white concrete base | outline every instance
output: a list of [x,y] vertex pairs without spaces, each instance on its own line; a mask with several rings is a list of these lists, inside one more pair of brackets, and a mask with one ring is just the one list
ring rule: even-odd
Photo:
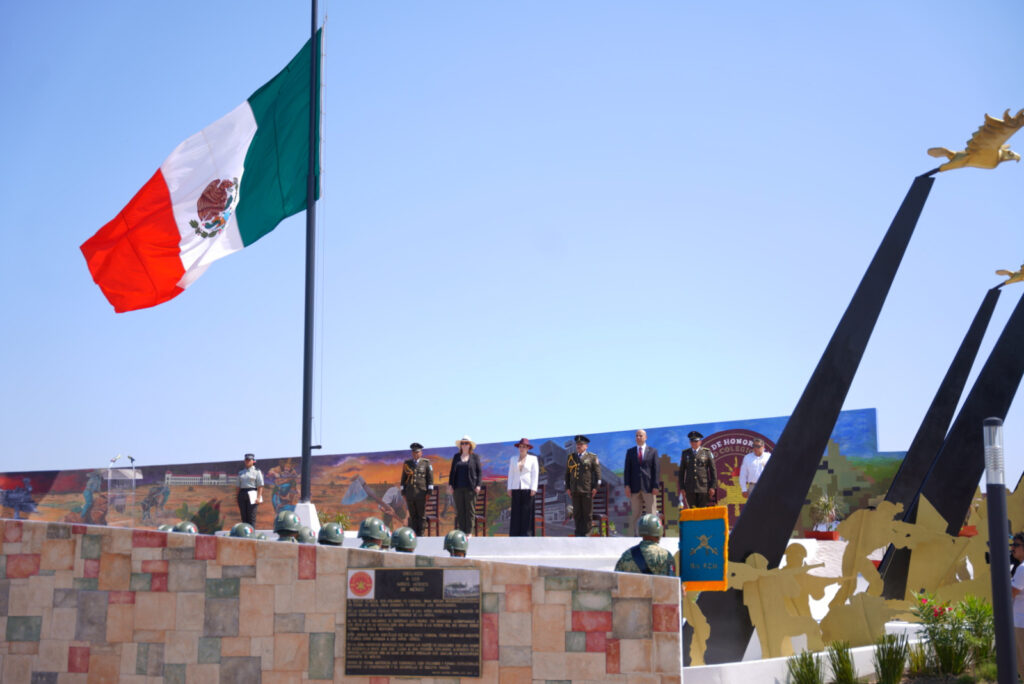
[[312,531],[314,536],[318,535],[319,531],[321,527],[315,506],[312,502],[300,503],[295,504],[294,511],[299,519],[301,524],[308,527]]

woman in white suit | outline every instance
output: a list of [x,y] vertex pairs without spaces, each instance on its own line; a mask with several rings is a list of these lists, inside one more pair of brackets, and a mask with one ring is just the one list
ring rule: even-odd
[[511,497],[511,511],[509,533],[509,537],[526,536],[534,536],[534,502],[539,480],[539,463],[537,457],[528,452],[534,447],[525,437],[514,445],[520,452],[510,460],[507,487]]

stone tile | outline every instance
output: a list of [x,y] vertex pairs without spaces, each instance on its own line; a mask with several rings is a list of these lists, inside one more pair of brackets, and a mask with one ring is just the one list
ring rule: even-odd
[[219,684],[220,680],[220,669],[218,665],[214,664],[188,664],[186,667],[186,681],[190,684]]
[[560,652],[564,650],[565,614],[566,610],[564,606],[539,604],[533,606],[532,615],[532,647],[535,652]]
[[150,583],[150,591],[155,592],[168,592],[168,573],[152,573]]
[[652,577],[650,579],[652,586],[652,600],[656,603],[669,603],[680,604],[684,591],[680,582],[674,578]]
[[66,666],[68,661],[69,641],[55,640],[48,638],[44,638],[40,643],[37,665],[42,664],[44,670],[59,672],[66,671]]
[[333,547],[322,546],[318,546],[316,555],[317,569],[317,576],[321,578],[326,575],[343,575],[347,574],[347,553],[339,550]]
[[45,672],[33,671],[31,676],[30,683],[33,684],[57,684],[58,672]]
[[279,671],[303,671],[309,666],[308,636],[304,634],[276,634],[274,642],[274,670]]
[[681,641],[679,632],[671,633],[654,633],[653,638],[653,668],[655,672],[672,675],[681,671],[682,664],[681,657]]
[[83,576],[86,578],[94,578],[99,579],[100,563],[99,559],[85,559],[83,562]]
[[[162,549],[161,558],[169,561],[180,560],[194,560],[194,547],[190,546],[169,546],[168,548]],[[192,536],[190,535],[178,535],[181,536]]]
[[[58,684],[87,684],[88,680],[88,674],[68,673],[62,673],[64,672],[58,674]],[[135,684],[145,684],[143,683],[132,683]]]
[[432,557],[421,555],[415,555],[415,561],[416,559],[415,567],[434,567],[435,565],[434,558]]
[[588,680],[604,680],[607,673],[605,663],[606,655],[580,652],[565,653],[567,672],[571,673],[573,681]]
[[65,640],[74,640],[77,620],[77,594],[76,592],[75,607],[71,608],[54,608],[52,611],[49,627],[46,632],[47,638]]
[[309,679],[334,679],[334,666],[335,632],[314,632],[309,634],[308,651],[308,664],[307,671]]
[[233,577],[242,578],[252,578],[256,577],[256,569],[255,565],[237,565],[235,566],[221,566],[221,574],[223,578],[229,578]]
[[129,555],[102,553],[100,559],[99,590],[128,590],[130,586],[131,568],[131,560]]
[[141,564],[148,561],[157,561],[163,559],[162,548],[133,548],[131,554],[133,565],[133,571],[140,571]]
[[166,635],[164,646],[164,662],[188,664],[197,662],[198,654],[197,644],[200,637],[199,632],[189,631],[180,631],[176,630]]
[[84,559],[99,559],[102,552],[102,537],[97,534],[86,534],[81,537],[80,550],[80,557]]
[[496,613],[486,613],[481,615],[481,651],[483,660],[492,660],[497,661],[500,655],[499,650],[499,615]]
[[134,605],[135,601],[135,592],[131,591],[110,591],[108,594],[108,602],[110,605],[121,604],[130,604]]
[[136,603],[135,630],[141,630],[157,631],[174,630],[176,623],[176,596],[164,592],[136,592]]
[[499,646],[529,646],[532,642],[532,613],[510,613],[499,613]]
[[240,581],[238,578],[222,578],[218,579],[206,579],[206,598],[235,598],[239,597]]
[[34,656],[26,655],[15,655],[9,654],[0,658],[0,663],[3,669],[0,672],[0,680],[7,682],[24,682],[29,681],[32,663],[36,660]]
[[148,560],[143,560],[140,565],[141,571],[144,573],[167,573],[169,570],[169,563],[167,560],[159,559],[152,559]]
[[187,684],[187,668],[185,664],[177,663],[165,663],[163,671],[163,680],[164,684]]
[[159,630],[142,630],[136,629],[133,636],[133,640],[137,643],[164,643],[166,632]]
[[615,602],[612,611],[612,630],[616,638],[625,639],[649,639],[652,632],[652,613],[650,601],[645,599],[621,599]]
[[218,540],[216,536],[210,535],[198,535],[195,541],[194,559],[199,560],[213,560],[217,559],[217,544]]
[[236,637],[239,632],[239,599],[206,599],[205,604],[203,636]]
[[239,635],[246,636],[272,636],[274,632],[274,600],[275,590],[273,586],[263,586],[255,584],[243,584],[240,588],[239,619]]
[[564,633],[564,651],[569,652],[586,652],[586,633],[579,631],[569,631]]
[[623,675],[627,684],[662,684],[662,678],[659,674],[630,673]]
[[175,533],[166,533],[166,545],[168,549],[177,548],[183,548],[194,549],[195,541],[198,535]]
[[10,616],[7,618],[6,631],[6,641],[11,642],[15,641],[34,642],[39,642],[41,634],[42,616]]
[[500,609],[499,606],[499,594],[494,592],[484,592],[481,596],[481,608],[483,613],[498,613]]
[[89,657],[89,667],[87,679],[88,684],[118,684],[120,679],[119,675],[120,671],[120,656],[116,653],[97,652],[92,651]]
[[505,603],[504,609],[509,612],[528,612],[532,611],[533,602],[532,593],[532,584],[506,584]]
[[73,588],[77,590],[86,591],[96,591],[98,588],[98,578],[94,577],[93,578],[77,577],[73,581]]
[[[532,568],[528,565],[505,563],[493,563],[491,566],[491,575],[490,580],[491,586],[514,584],[530,584],[532,580]],[[481,580],[483,584],[483,576]]]
[[23,530],[23,525],[22,521],[8,520],[4,522],[3,535],[3,543],[5,544],[19,542],[22,540]]
[[106,642],[106,626],[108,602],[107,592],[91,591],[81,591],[78,595],[78,601],[75,634],[75,641],[87,641],[94,644]]
[[222,657],[230,657],[247,656],[251,654],[251,639],[248,637],[226,637],[221,639],[221,653]]
[[[267,672],[265,669],[262,675],[262,684],[301,684],[303,677],[301,673],[293,672]],[[347,679],[354,684],[363,684],[370,681],[370,678],[362,677]]]
[[40,568],[50,570],[71,570],[74,565],[76,543],[74,539],[66,538],[53,538],[45,541],[42,547],[40,555]]
[[72,536],[71,526],[63,523],[54,523],[48,525],[46,531],[46,539],[70,539]]
[[305,631],[311,633],[318,633],[335,632],[336,613],[308,613],[305,617]]
[[301,613],[278,613],[274,615],[274,634],[289,633],[301,633],[305,632],[305,614]]
[[679,606],[670,604],[654,604],[652,607],[652,630],[656,632],[678,632],[680,627],[680,619]]
[[15,641],[6,643],[7,654],[14,655],[32,655],[37,656],[39,649],[39,641]]
[[606,632],[612,630],[613,624],[613,613],[610,611],[573,611],[572,616],[572,630],[577,631],[585,632],[594,631]]
[[574,591],[572,607],[574,611],[608,611],[612,609],[612,599],[610,591]]
[[176,619],[175,626],[176,630],[202,631],[205,611],[205,597],[202,593],[194,592],[181,592],[176,595]]
[[103,536],[103,542],[102,551],[108,553],[130,555],[132,551],[132,546],[133,530],[125,528],[118,528],[106,527]]
[[318,611],[319,598],[315,581],[293,581],[288,585],[276,585],[275,590],[275,612],[281,613],[294,612],[301,612],[305,613]]
[[607,637],[605,632],[586,632],[586,652],[602,653],[606,653]]
[[162,676],[164,664],[164,651],[165,645],[162,643],[141,643],[137,645],[136,664],[135,673],[140,675],[157,676]]
[[200,637],[198,640],[198,649],[197,662],[200,664],[219,664],[221,660],[221,639],[218,637]]
[[106,630],[105,642],[110,643],[124,643],[133,641],[134,625],[134,604],[120,604],[118,605],[108,605],[107,609]]
[[10,580],[0,579],[0,617],[7,616],[9,611]]
[[499,674],[499,684],[532,684],[532,669],[529,667],[502,667]]
[[299,580],[311,580],[316,579],[317,561],[317,546],[305,544],[299,546],[298,553],[298,560],[297,575]]
[[35,554],[31,553],[23,554],[6,554],[5,578],[10,579],[17,579],[30,577],[39,573],[41,559],[40,554]]
[[186,591],[196,591],[201,592],[205,590],[206,576],[206,565],[204,561],[186,560],[169,561],[167,590],[171,592]]
[[617,573],[605,571],[594,571],[584,570],[579,572],[578,579],[578,589],[581,591],[609,591],[617,588],[618,584],[618,578]]
[[132,533],[132,544],[133,548],[164,548],[167,544],[168,533],[152,530],[134,529]]
[[290,584],[297,579],[297,558],[274,558],[264,559],[257,559],[256,568],[256,579],[258,584]]
[[151,591],[151,573],[132,573],[130,578],[129,589],[133,591]]
[[501,646],[499,650],[499,663],[502,668],[511,667],[531,667],[532,663],[531,648],[528,646]]
[[256,562],[256,540],[228,537],[218,537],[216,550],[217,556],[217,564],[223,566],[254,566]]
[[[273,669],[274,636],[266,637],[252,637],[250,655],[261,659],[261,669],[265,672]],[[336,641],[336,651],[335,658],[339,657],[337,653],[339,646],[343,646],[344,642],[341,638]]]
[[32,609],[19,614],[34,614],[39,612],[41,608],[46,607],[48,608],[52,606],[55,581],[55,577],[52,575],[45,576],[38,575],[28,578],[27,587],[17,593],[26,595],[29,606]]
[[577,578],[574,576],[544,576],[545,591],[574,591],[578,589]]
[[[381,566],[384,562],[384,552],[372,550],[354,549],[348,553],[348,568],[369,568]],[[462,559],[455,559],[443,558],[444,565],[461,565],[458,561]]]
[[534,652],[532,655],[532,666],[534,678],[548,682],[557,681],[568,681],[569,674],[567,670],[567,665],[564,652],[554,653],[544,653]]
[[618,587],[617,598],[650,598],[652,594],[652,584],[648,576],[642,574],[632,573],[617,573]]
[[55,589],[54,591],[52,608],[77,608],[78,602],[77,596],[79,591],[72,589]]
[[621,639],[619,643],[620,647],[620,672],[624,673],[639,672],[652,672],[652,641],[648,639]]

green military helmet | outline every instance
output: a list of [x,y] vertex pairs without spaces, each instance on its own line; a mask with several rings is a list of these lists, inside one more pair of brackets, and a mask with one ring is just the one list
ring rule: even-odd
[[259,533],[255,535],[255,539],[260,540],[267,540],[268,538],[266,534],[264,533]]
[[651,514],[645,514],[639,519],[637,532],[639,536],[648,536],[660,538],[664,535],[664,530],[658,516]]
[[342,546],[344,535],[340,524],[334,522],[326,524],[319,530],[318,541],[320,545]]
[[379,518],[373,517],[369,517],[361,522],[358,532],[358,538],[364,541],[374,541],[380,543],[387,535],[385,524]]
[[198,529],[192,521],[183,520],[174,526],[173,531],[181,533],[194,534],[198,534]]
[[162,532],[169,532],[174,531],[174,525],[167,523],[160,525],[157,529]]
[[293,511],[285,510],[278,513],[275,518],[274,525],[274,532],[281,536],[284,532],[286,536],[292,536],[300,532],[301,524],[298,517]]
[[392,534],[391,541],[391,545],[394,550],[401,552],[412,553],[415,549],[417,545],[417,538],[415,532],[409,527],[401,527]]
[[384,535],[380,541],[381,546],[382,550],[391,550],[391,542],[392,532],[385,524],[384,529]]
[[244,538],[251,538],[255,536],[255,531],[253,527],[247,523],[241,522],[231,527],[230,536]]
[[464,552],[468,551],[468,540],[464,532],[460,530],[453,530],[446,535],[444,540],[443,549],[452,553],[456,551]]
[[310,544],[317,544],[317,539],[310,528],[302,524],[297,535],[299,543]]

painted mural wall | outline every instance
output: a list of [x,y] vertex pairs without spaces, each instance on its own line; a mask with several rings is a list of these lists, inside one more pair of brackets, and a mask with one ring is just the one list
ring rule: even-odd
[[[239,520],[236,503],[237,478],[242,453],[226,461],[159,466],[145,463],[141,457],[133,470],[121,461],[108,468],[61,471],[12,472],[0,474],[0,517],[130,527],[153,527],[192,518],[204,533],[229,528]],[[398,487],[402,463],[410,453],[405,449],[380,452],[313,456],[311,496],[320,514],[345,515],[355,524],[371,514],[380,517],[393,529],[402,525],[408,513]],[[878,452],[875,409],[842,411],[807,500],[826,494],[837,494],[846,513],[880,501],[904,454]],[[729,506],[732,520],[740,514],[744,501],[738,482],[739,467],[755,436],[764,438],[770,451],[786,423],[786,416],[647,429],[649,445],[659,451],[667,520],[677,520],[679,503],[677,482],[680,453],[688,447],[687,432],[697,429],[705,435],[704,444],[715,453],[719,480],[719,501]],[[572,519],[566,512],[564,478],[567,455],[572,448],[572,435],[537,439],[530,436],[541,464],[541,481],[544,485],[544,533],[552,537],[572,534]],[[600,456],[603,480],[609,484],[609,510],[612,534],[625,534],[630,509],[622,481],[626,449],[635,445],[634,430],[590,434],[590,450]],[[487,492],[486,515],[489,535],[507,534],[510,501],[506,489],[507,466],[517,453],[511,442],[478,444]],[[293,508],[299,497],[300,458],[271,458],[257,452],[258,464],[265,477],[264,503],[259,506],[257,527],[270,530],[275,512]],[[423,453],[433,462],[436,483],[441,484],[438,500],[441,535],[454,527],[454,503],[447,494],[447,477],[456,446],[427,447]],[[806,505],[798,529],[810,529]]]

